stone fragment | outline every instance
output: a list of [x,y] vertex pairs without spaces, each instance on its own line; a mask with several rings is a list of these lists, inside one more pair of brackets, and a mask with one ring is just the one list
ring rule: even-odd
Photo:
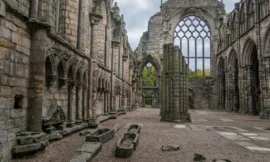
[[230,160],[224,159],[215,159],[211,162],[232,162]]
[[169,145],[165,146],[162,146],[162,150],[163,152],[176,151],[180,149],[180,146],[178,145]]
[[121,127],[120,124],[115,124],[117,125],[114,125],[112,129],[113,129],[115,133],[119,131]]
[[193,158],[194,162],[205,162],[206,160],[206,159],[203,155],[195,153],[194,156],[194,160]]

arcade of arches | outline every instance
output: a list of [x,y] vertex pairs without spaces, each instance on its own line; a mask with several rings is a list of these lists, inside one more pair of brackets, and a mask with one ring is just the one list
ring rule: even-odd
[[[9,161],[14,154],[42,150],[48,145],[47,136],[52,141],[61,139],[67,135],[90,126],[98,126],[103,121],[114,118],[123,113],[142,107],[162,108],[162,80],[163,68],[170,65],[164,64],[163,57],[163,44],[172,44],[180,48],[187,64],[188,70],[188,93],[184,97],[189,98],[189,109],[212,109],[257,116],[263,119],[269,118],[270,102],[270,0],[242,0],[236,4],[233,11],[227,14],[222,0],[163,0],[159,11],[149,19],[148,31],[144,32],[137,48],[133,51],[130,45],[124,18],[120,13],[120,9],[114,0],[0,0],[0,149],[0,161]],[[28,144],[35,145],[35,150],[29,150]],[[31,138],[30,142],[22,140],[26,136]],[[169,91],[168,96],[174,95]],[[37,135],[40,139],[33,139]]]

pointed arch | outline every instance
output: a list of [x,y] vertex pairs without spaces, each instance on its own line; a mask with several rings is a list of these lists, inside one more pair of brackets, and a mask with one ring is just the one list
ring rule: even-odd
[[161,67],[160,63],[157,58],[154,57],[150,55],[145,56],[141,61],[141,64],[139,70],[140,68],[139,74],[142,75],[142,71],[145,66],[149,63],[151,63],[155,69],[157,73],[157,75],[161,75]]
[[242,60],[243,61],[241,61],[243,65],[252,65],[253,62],[252,57],[253,50],[257,49],[257,47],[255,41],[252,40],[254,39],[248,38],[245,42],[243,47]]

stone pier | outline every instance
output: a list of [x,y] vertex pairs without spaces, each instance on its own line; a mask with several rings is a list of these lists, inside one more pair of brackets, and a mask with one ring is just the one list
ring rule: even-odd
[[164,68],[163,66],[162,81],[162,102],[161,117],[161,121],[168,122],[179,123],[190,122],[190,116],[188,112],[188,104],[188,70],[186,62],[184,57],[178,46],[174,46],[171,44],[165,44],[163,47],[163,51],[164,57],[163,62]]

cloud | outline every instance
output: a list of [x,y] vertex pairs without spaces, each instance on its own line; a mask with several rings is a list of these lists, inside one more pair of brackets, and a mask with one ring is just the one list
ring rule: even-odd
[[[160,0],[115,0],[118,4],[120,8],[120,12],[124,15],[126,24],[127,24],[127,28],[129,39],[130,44],[133,49],[136,49],[138,45],[143,32],[147,31],[148,26],[148,22],[151,16],[160,11]],[[235,3],[241,1],[239,0],[223,0],[225,4],[225,6],[227,13],[231,12],[233,10],[234,6]]]

